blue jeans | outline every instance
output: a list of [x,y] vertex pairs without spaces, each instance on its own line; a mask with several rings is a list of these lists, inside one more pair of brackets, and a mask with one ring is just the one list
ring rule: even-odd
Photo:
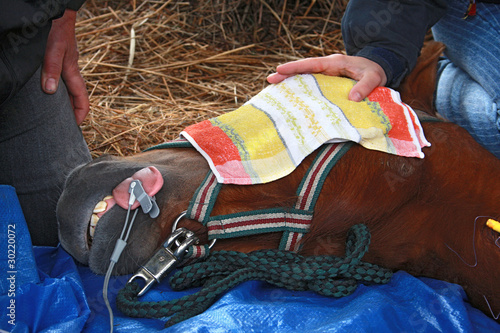
[[447,119],[465,128],[483,146],[500,158],[500,5],[477,2],[477,15],[462,19],[469,1],[465,0],[449,1],[449,8],[446,15],[433,27],[432,31],[435,39],[444,43],[447,48],[445,52],[446,58],[440,61],[438,72],[438,78],[435,103],[438,113]]
[[55,212],[56,204],[62,190],[66,176],[75,167],[91,160],[90,154],[79,127],[76,123],[73,111],[65,85],[61,80],[58,90],[54,95],[45,94],[41,89],[39,69],[20,91],[10,100],[0,107],[0,184],[10,185],[15,187],[30,233],[33,244],[38,245],[58,245],[57,223]]

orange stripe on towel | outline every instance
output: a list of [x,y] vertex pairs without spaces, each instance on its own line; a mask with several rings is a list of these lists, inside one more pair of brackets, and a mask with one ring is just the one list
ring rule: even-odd
[[[204,121],[190,126],[189,134],[193,137],[197,138],[196,142],[203,151],[211,157],[214,164],[216,166],[222,165],[230,161],[241,161],[240,155],[237,148],[223,130],[216,126],[213,126],[209,120]],[[221,147],[224,147],[224,154],[220,154]]]

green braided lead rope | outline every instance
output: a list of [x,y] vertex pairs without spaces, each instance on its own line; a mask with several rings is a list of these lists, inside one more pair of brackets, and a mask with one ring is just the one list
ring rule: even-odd
[[392,276],[392,271],[378,266],[360,261],[368,249],[370,241],[370,234],[367,227],[361,223],[350,228],[347,236],[345,257],[325,256],[302,256],[290,251],[276,250],[259,250],[247,254],[233,251],[220,251],[212,253],[205,261],[192,264],[184,267],[176,272],[170,279],[170,283],[173,290],[183,290],[187,288],[202,286],[201,290],[193,294],[169,301],[149,302],[139,302],[137,295],[140,290],[139,285],[134,282],[127,284],[117,295],[117,308],[127,316],[135,317],[159,318],[172,316],[164,326],[168,327],[201,313],[210,307],[218,298],[222,294],[240,283],[251,280],[258,280],[267,282],[279,287],[297,291],[310,290],[323,295],[334,297],[341,297],[349,295],[356,289],[358,282],[383,284],[388,282]]

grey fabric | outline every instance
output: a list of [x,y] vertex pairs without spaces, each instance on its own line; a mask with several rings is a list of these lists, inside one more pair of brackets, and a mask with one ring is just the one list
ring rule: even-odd
[[56,245],[58,242],[55,212],[56,204],[64,183],[65,177],[74,167],[91,160],[87,145],[84,140],[80,129],[76,123],[72,107],[64,84],[61,79],[58,90],[54,95],[45,94],[41,89],[39,69],[35,74],[17,94],[0,108],[0,184],[7,184],[15,187],[32,237],[33,245]]

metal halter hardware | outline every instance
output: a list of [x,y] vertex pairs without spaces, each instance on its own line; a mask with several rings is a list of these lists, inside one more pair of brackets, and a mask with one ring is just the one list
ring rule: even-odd
[[174,231],[169,238],[165,241],[163,245],[151,258],[147,263],[140,268],[138,272],[129,279],[127,283],[129,283],[138,278],[144,279],[145,285],[138,294],[138,296],[141,296],[149,290],[154,283],[160,283],[162,278],[178,266],[178,264],[183,260],[188,248],[194,244],[198,243],[198,239],[194,233],[184,228],[179,228]]
[[[142,296],[156,283],[158,283],[181,263],[182,263],[188,251],[189,247],[198,244],[199,240],[192,231],[190,231],[184,228],[177,228],[179,221],[186,216],[187,211],[183,211],[174,222],[172,228],[172,232],[170,236],[163,244],[160,248],[148,261],[145,265],[141,266],[137,272],[129,279],[127,283],[131,283],[133,280],[141,278],[145,284],[138,294],[138,296]],[[213,239],[207,248],[210,249],[214,246],[216,239]]]
[[[172,226],[172,233],[173,233],[177,230],[177,226],[179,222],[182,218],[186,216],[187,212],[188,211],[183,211],[177,218],[174,222]],[[212,248],[217,240],[218,239],[213,239],[209,245],[208,246],[209,249],[213,249]]]

